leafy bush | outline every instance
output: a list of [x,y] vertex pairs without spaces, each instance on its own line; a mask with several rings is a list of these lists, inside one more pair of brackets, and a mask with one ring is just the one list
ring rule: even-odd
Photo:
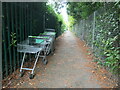
[[[119,15],[118,10],[120,9],[119,5],[120,5],[119,1],[118,3],[112,3],[77,3],[69,3],[68,11],[69,15],[73,16],[76,21],[74,27],[78,29],[73,30],[77,33],[77,36],[81,36],[79,37],[84,39],[90,47],[92,43],[93,47],[94,54],[97,58],[97,60],[95,60],[98,64],[103,65],[106,67],[110,68],[110,72],[111,71],[116,74],[120,74],[120,46],[119,48],[120,40],[120,34],[118,20],[119,22]],[[92,41],[93,31],[93,26],[94,18],[93,20],[94,14],[91,14],[96,10],[97,15],[95,17],[95,29],[94,38],[94,42]],[[101,6],[105,6],[104,7],[100,8]],[[90,6],[91,5],[93,6]],[[99,8],[101,9],[98,9]],[[80,20],[82,21],[79,21]]]

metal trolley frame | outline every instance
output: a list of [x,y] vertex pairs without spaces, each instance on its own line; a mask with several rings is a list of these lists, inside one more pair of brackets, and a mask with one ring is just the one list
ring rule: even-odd
[[[46,49],[50,48],[49,47],[49,43],[46,43],[46,41],[42,39],[37,39],[33,38],[32,40],[34,41],[29,40],[31,39],[26,40],[19,44],[17,44],[17,51],[23,53],[24,53],[21,65],[20,72],[20,77],[22,77],[24,73],[23,69],[24,70],[30,70],[31,72],[29,76],[30,79],[33,79],[34,77],[34,71],[39,57],[42,57],[42,60],[44,64],[47,64],[48,61],[46,59],[46,52],[47,54]],[[25,57],[27,53],[31,54],[35,54],[35,60],[34,65],[32,69],[30,68],[25,68],[24,69],[23,64],[25,60]]]
[[[28,39],[27,39],[24,41],[18,44],[17,45],[17,51],[21,53],[24,53],[20,69],[20,77],[22,77],[24,73],[23,69],[24,70],[30,70],[31,72],[29,76],[30,79],[33,79],[35,74],[34,73],[35,68],[38,61],[39,57],[42,57],[42,62],[46,65],[48,62],[48,60],[46,60],[46,55],[50,54],[51,51],[52,55],[55,49],[55,36],[56,34],[54,29],[46,29],[46,31],[38,36],[29,36]],[[23,66],[27,52],[29,54],[33,54],[35,55],[34,59],[35,57],[35,61],[33,67],[34,68],[24,68]]]
[[50,50],[49,54],[51,51],[51,54],[53,54],[55,50],[55,40],[56,34],[55,29],[46,29],[46,31],[42,34],[40,34],[40,36],[51,37],[52,38],[51,43]]

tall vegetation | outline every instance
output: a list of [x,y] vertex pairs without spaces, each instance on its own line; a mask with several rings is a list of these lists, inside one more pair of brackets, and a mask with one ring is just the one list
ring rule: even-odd
[[86,18],[96,10],[101,7],[104,6],[104,3],[99,3],[85,2],[79,2],[81,3],[73,2],[69,2],[68,5],[68,14],[72,16],[77,20],[81,19],[85,19]]
[[[53,22],[57,24],[56,28],[60,28],[61,31],[60,32],[61,35],[63,33],[66,26],[62,15],[60,13],[56,12],[55,8],[56,9],[57,8],[52,7],[51,5],[47,5],[47,9],[46,16],[49,16],[51,15],[55,17],[57,22]],[[47,27],[52,23],[50,22],[52,21],[50,16],[49,18],[47,17],[46,21],[46,25]],[[51,21],[49,21],[50,19]],[[49,23],[48,24],[48,22],[49,22]],[[58,27],[58,25],[59,25],[59,26]]]
[[[94,50],[94,54],[97,58],[97,63],[104,66],[109,68],[112,72],[119,75],[120,73],[120,40],[119,42],[120,36],[119,24],[120,16],[119,10],[120,8],[120,2],[105,3],[101,3],[83,2],[72,2],[68,3],[68,14],[74,18],[75,20],[76,21],[72,24],[79,24],[78,20],[87,20],[85,21],[89,22],[88,17],[95,11],[99,12],[99,14],[95,19],[98,22],[95,22],[95,36],[94,47],[98,48],[96,49],[98,50]],[[85,27],[87,30],[93,29],[87,25]],[[106,11],[101,13],[97,10],[99,9]],[[86,40],[87,44],[90,40]],[[91,38],[86,38],[89,39],[93,39]],[[91,28],[89,29],[86,28]],[[81,28],[80,26],[79,28]],[[85,32],[84,30],[83,32]],[[98,52],[100,53],[97,53]]]

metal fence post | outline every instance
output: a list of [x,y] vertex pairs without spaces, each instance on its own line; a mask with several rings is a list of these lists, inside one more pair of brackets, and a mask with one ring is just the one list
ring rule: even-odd
[[2,89],[2,2],[0,0],[0,89]]
[[43,18],[43,26],[44,32],[46,27],[45,24],[45,17],[46,17],[44,13]]
[[30,35],[32,35],[32,28],[33,20],[32,9],[31,11],[32,7],[32,2],[30,5]]
[[7,9],[6,7],[7,20],[7,24],[8,28],[7,26],[8,38],[8,48],[9,56],[10,66],[10,70],[9,68],[10,72],[11,74],[12,72],[12,56],[11,52],[12,54],[11,49],[10,43],[11,45],[10,32],[10,16],[9,11],[11,7],[9,5],[11,4],[7,3],[6,4]]
[[29,4],[27,2],[27,27],[28,35],[29,37],[30,33],[29,22],[30,17],[29,16]]
[[21,7],[21,33],[22,35],[21,34],[22,42],[25,38],[25,27],[26,29],[25,24],[25,2],[22,2],[21,5],[20,9]]
[[22,22],[21,24],[23,25],[22,28],[22,35],[23,33],[24,37],[22,36],[20,37],[23,37],[22,42],[26,37],[25,33],[26,35],[26,2],[25,2],[23,3],[22,4],[22,9],[21,13],[22,11],[21,15],[22,14],[21,18]]
[[[12,33],[14,34],[15,33],[14,26],[14,3],[11,3],[11,22],[12,26],[11,24]],[[13,69],[15,72],[16,68],[16,59],[15,46],[12,45],[13,55],[13,64],[14,62]],[[13,38],[13,41],[12,42],[15,40]],[[14,37],[10,37],[12,38]]]
[[[16,35],[17,43],[19,39],[19,38],[18,34],[19,36],[18,29],[18,22],[19,24],[18,19],[18,11],[17,13],[18,8],[17,5],[19,4],[15,3],[15,25]],[[19,68],[19,53],[17,53],[17,64]]]
[[92,35],[93,33],[92,38],[92,50],[94,47],[94,40],[95,28],[95,19],[96,11],[95,10],[94,15],[93,19],[94,17],[93,22],[93,32]]
[[[7,57],[7,38],[6,38],[5,18],[4,18],[5,17],[5,10],[4,9],[5,9],[5,4],[4,5],[2,5],[2,8],[3,10],[2,10],[2,15],[4,15],[4,16],[2,16],[3,19],[2,19],[2,22],[1,23],[2,23],[2,39],[4,42],[2,42],[3,43],[3,46],[2,47],[3,47],[2,49],[3,49],[4,52],[3,52],[4,56],[3,56],[1,61],[2,61],[2,64],[4,64],[5,68],[3,70],[5,69],[5,76],[7,76],[8,75],[8,61],[7,60],[8,60],[8,57]],[[1,33],[0,33],[1,34]],[[4,60],[4,61],[3,61]],[[4,62],[4,63],[3,63]]]
[[[23,28],[23,24],[25,23],[22,23],[23,19],[22,21],[22,16],[23,12],[22,11],[23,7],[22,2],[20,2],[19,11],[19,27],[20,27],[19,31],[20,35],[20,43],[23,39],[24,33]],[[20,64],[21,62],[22,54],[20,52]],[[23,31],[23,35],[22,33]]]
[[86,26],[85,20],[83,20],[83,35],[82,36],[84,42],[85,40],[85,38],[84,38]]

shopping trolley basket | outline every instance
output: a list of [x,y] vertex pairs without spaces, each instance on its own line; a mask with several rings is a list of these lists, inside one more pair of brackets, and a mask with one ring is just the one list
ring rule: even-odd
[[[17,44],[17,51],[23,53],[24,53],[21,65],[20,72],[20,76],[22,77],[24,73],[23,69],[24,70],[30,70],[31,72],[29,76],[30,79],[34,78],[34,71],[39,57],[42,57],[42,61],[44,61],[44,64],[47,64],[46,55],[46,47],[44,43],[45,43],[47,42],[42,39],[30,39],[32,40],[28,39],[24,41],[19,44]],[[25,62],[25,57],[27,53],[31,54],[35,54],[35,61],[32,69],[30,68],[24,68],[23,66],[24,60]],[[45,52],[42,54],[40,53]]]
[[47,56],[50,51],[53,40],[52,39],[50,36],[28,36],[30,41],[36,39],[41,39],[46,41],[46,43],[41,43],[44,44],[46,47],[46,54]]
[[53,55],[55,48],[55,39],[56,33],[54,32],[46,31],[42,34],[40,34],[40,36],[44,36],[52,38],[51,39],[51,43],[52,41],[51,46],[51,50],[50,50]]
[[45,31],[50,32],[55,32],[55,29],[46,28]]

